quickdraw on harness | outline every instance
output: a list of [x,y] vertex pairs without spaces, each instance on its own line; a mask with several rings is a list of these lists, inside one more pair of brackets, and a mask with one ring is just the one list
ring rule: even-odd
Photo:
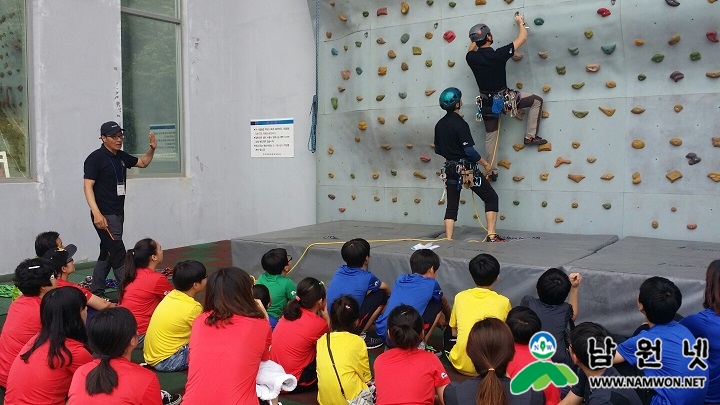
[[[441,170],[441,178],[445,184],[456,184],[458,191],[462,189],[462,187],[469,188],[479,186],[481,185],[484,177],[478,164],[461,158],[459,161],[446,161],[445,164]],[[448,178],[447,173],[453,173],[455,178]],[[444,199],[444,193],[442,199]]]
[[[517,102],[519,95],[517,91],[506,88],[497,92],[484,93],[483,91],[476,99],[477,110],[476,117],[476,121],[480,122],[483,121],[483,116],[488,116],[499,117],[500,114],[506,114],[509,112],[511,117],[514,117],[517,113]],[[490,105],[490,109],[483,111],[484,104]]]

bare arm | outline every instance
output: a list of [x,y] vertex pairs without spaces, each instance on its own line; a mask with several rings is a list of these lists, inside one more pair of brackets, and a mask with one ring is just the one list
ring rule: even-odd
[[583,401],[583,398],[578,396],[571,391],[565,396],[565,398],[558,404],[561,405],[581,405]]
[[142,168],[146,168],[151,162],[154,156],[155,150],[157,146],[157,143],[154,132],[149,132],[149,138],[150,146],[148,151],[142,156],[138,160],[136,167]]
[[117,304],[112,303],[93,294],[87,302],[87,306],[94,309],[99,311],[108,308],[115,307]]
[[435,404],[438,405],[436,404],[444,405],[444,396],[443,398],[445,387],[446,389],[447,385],[443,385],[443,386],[436,387],[435,390],[437,396],[435,399]]
[[391,292],[389,285],[384,282],[381,282],[379,289],[382,290],[386,291],[389,296]]
[[107,229],[108,227],[107,222],[105,218],[101,213],[96,202],[93,188],[96,180],[88,179],[84,179],[83,186],[85,198],[93,216],[93,221],[95,226],[99,229]]
[[477,49],[478,48],[476,43],[472,41],[468,48],[468,52],[476,51]]
[[446,297],[444,295],[441,299],[442,308],[442,312],[447,320],[449,321],[451,314],[452,309]]
[[513,41],[514,49],[517,50],[524,44],[526,43],[528,35],[527,30],[524,25],[524,17],[519,13],[515,15],[515,21],[518,26],[518,33],[517,37]]
[[616,364],[621,363],[626,361],[622,355],[618,352],[616,351],[615,355],[613,359],[613,364]]
[[572,308],[573,312],[572,321],[573,319],[573,323],[577,318],[579,312],[578,299],[578,294],[579,286],[582,280],[582,276],[578,273],[570,273],[569,277],[571,281],[571,288],[568,301]]
[[483,158],[482,158],[477,162],[480,166],[481,164],[488,172],[492,171],[492,166],[488,161]]

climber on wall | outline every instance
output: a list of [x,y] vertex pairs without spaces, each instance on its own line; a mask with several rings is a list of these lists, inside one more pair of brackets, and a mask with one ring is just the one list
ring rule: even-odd
[[469,188],[485,202],[485,213],[487,224],[487,235],[484,241],[493,242],[502,242],[506,240],[498,236],[495,229],[499,205],[498,200],[498,195],[480,171],[481,165],[489,172],[492,168],[491,163],[481,157],[474,147],[474,143],[468,123],[458,114],[462,104],[462,93],[456,88],[452,87],[444,90],[441,94],[439,100],[440,107],[447,111],[446,115],[437,122],[434,135],[435,152],[446,159],[442,172],[446,187],[447,197],[447,205],[444,222],[447,239],[452,241],[454,226],[457,219],[460,193],[463,186]]
[[510,43],[497,49],[492,49],[493,39],[489,26],[482,24],[477,24],[470,29],[469,35],[471,42],[466,56],[466,60],[475,77],[480,93],[476,100],[478,107],[477,119],[484,121],[486,132],[486,156],[493,166],[489,176],[492,181],[497,181],[496,155],[499,130],[499,123],[500,115],[510,112],[512,117],[516,115],[521,119],[524,114],[524,108],[529,108],[526,134],[524,140],[524,145],[542,145],[548,141],[537,135],[543,101],[541,97],[531,93],[515,91],[508,88],[506,77],[506,63],[526,41],[528,36],[523,17],[520,13],[515,13],[515,21],[518,27],[518,36]]

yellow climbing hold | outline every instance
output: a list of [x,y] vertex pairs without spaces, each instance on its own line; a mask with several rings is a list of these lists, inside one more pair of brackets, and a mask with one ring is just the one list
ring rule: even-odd
[[631,144],[634,149],[643,149],[645,146],[645,142],[641,140],[637,139],[635,140],[633,140]]
[[641,114],[646,111],[645,110],[645,109],[641,107],[635,107],[631,109],[631,112],[634,114]]
[[498,166],[503,167],[507,169],[510,169],[511,164],[512,163],[506,160],[500,160],[497,164]]
[[683,177],[682,173],[677,170],[675,170],[666,174],[666,178],[672,183]]
[[616,109],[612,108],[608,108],[598,107],[606,116],[611,117],[616,111]]
[[367,123],[364,121],[360,121],[358,125],[358,130],[359,128],[362,132],[363,131],[367,130]]

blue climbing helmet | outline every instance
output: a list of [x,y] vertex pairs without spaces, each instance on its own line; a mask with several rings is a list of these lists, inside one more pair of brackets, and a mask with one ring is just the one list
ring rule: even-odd
[[462,94],[460,90],[454,87],[451,87],[444,90],[440,95],[439,100],[439,104],[442,109],[447,110],[454,110],[455,105],[461,100]]
[[474,25],[469,32],[469,37],[472,42],[477,42],[484,41],[491,33],[490,28],[485,24],[482,23]]

